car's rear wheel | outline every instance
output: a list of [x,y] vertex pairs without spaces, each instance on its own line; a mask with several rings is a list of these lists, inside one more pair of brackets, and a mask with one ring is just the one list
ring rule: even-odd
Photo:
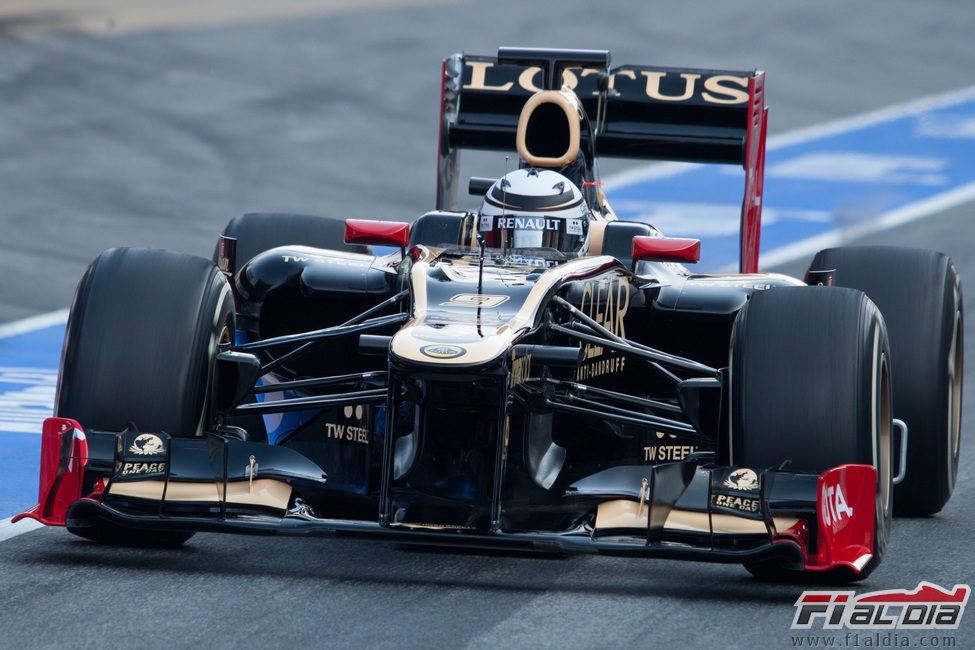
[[[755,293],[737,317],[733,333],[731,368],[731,464],[756,468],[785,468],[790,471],[820,473],[835,466],[851,463],[874,465],[878,470],[873,555],[859,573],[835,569],[819,578],[834,580],[863,579],[880,563],[887,545],[892,515],[891,415],[889,354],[886,330],[878,308],[861,292],[848,289],[793,287]],[[804,574],[773,562],[745,564],[756,577],[773,580],[800,579]]]
[[[366,253],[370,250],[366,246],[344,243],[345,221],[330,217],[285,213],[246,213],[230,220],[222,233],[224,236],[236,239],[236,261],[238,269],[253,257],[262,252],[279,246],[298,245],[360,253]],[[213,252],[213,262],[218,263],[219,243]]]
[[908,425],[907,470],[905,480],[895,488],[896,515],[930,515],[942,509],[953,491],[959,463],[963,368],[963,314],[961,282],[953,263],[943,254],[928,250],[876,246],[827,249],[818,253],[811,264],[807,278],[814,280],[830,279],[834,285],[863,290],[883,313],[890,337],[894,416]]
[[[229,220],[221,235],[235,239],[235,262],[237,272],[251,259],[261,253],[280,246],[295,245],[365,254],[370,251],[368,246],[344,243],[345,221],[331,217],[289,213],[255,213],[244,214]],[[251,440],[267,440],[267,428],[264,417],[257,415],[232,416],[227,423],[243,428]],[[218,240],[212,256],[213,263],[220,265],[220,245]],[[235,342],[245,342],[246,338],[238,340],[235,334]]]
[[[89,266],[76,291],[64,341],[55,408],[56,415],[77,420],[85,429],[121,431],[132,425],[146,432],[165,432],[174,436],[199,436],[212,424],[209,407],[215,355],[220,342],[229,342],[234,328],[233,300],[228,283],[212,262],[203,258],[160,250],[118,248],[105,251]],[[112,526],[103,522],[72,520],[69,514],[68,529],[77,535],[105,543],[145,546],[178,546],[191,537],[191,533],[152,532]]]

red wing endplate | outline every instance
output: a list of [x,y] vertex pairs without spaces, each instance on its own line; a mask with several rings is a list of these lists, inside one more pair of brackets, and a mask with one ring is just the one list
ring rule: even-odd
[[778,532],[775,537],[777,541],[788,539],[798,543],[803,550],[805,570],[819,572],[845,566],[858,574],[873,556],[876,519],[877,471],[871,465],[847,464],[830,469],[820,475],[817,490],[817,524],[818,532],[815,539],[811,539],[810,528],[806,522],[801,520],[790,529]]
[[84,473],[88,458],[88,448],[85,434],[81,426],[74,419],[56,418],[46,418],[43,424],[38,505],[14,517],[11,521],[16,522],[23,518],[31,518],[47,525],[64,525],[68,507],[82,496]]

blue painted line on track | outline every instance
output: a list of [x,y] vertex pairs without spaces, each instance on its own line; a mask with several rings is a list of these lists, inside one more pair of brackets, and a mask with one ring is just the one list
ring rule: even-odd
[[[975,199],[975,156],[970,155],[975,139],[975,88],[958,93],[905,107],[901,112],[889,110],[851,124],[850,128],[826,129],[807,138],[787,138],[769,141],[766,158],[760,264],[775,257],[769,254],[800,241],[854,228],[954,191],[961,201]],[[621,218],[652,222],[667,235],[697,237],[702,239],[700,271],[715,271],[738,267],[738,227],[745,172],[738,167],[713,165],[673,165],[641,178],[636,173],[607,184],[611,204]]]
[[4,432],[3,434],[2,451],[0,455],[0,515],[0,520],[10,517],[24,510],[37,502],[40,444],[39,434]]
[[[970,153],[975,137],[975,88],[951,94],[770,140],[767,152],[760,263],[767,263],[776,253],[806,240],[823,241],[823,235],[861,226],[917,217],[955,202],[975,199],[975,158]],[[666,165],[606,179],[610,201],[621,218],[646,220],[670,235],[702,238],[702,271],[717,271],[737,266],[738,248],[737,230],[744,179],[742,170],[724,166]],[[0,326],[0,520],[36,503],[41,421],[51,413],[65,320],[64,313],[22,326]]]
[[59,360],[65,328],[64,322],[0,338],[0,519],[12,516],[37,502],[41,423],[52,413]]

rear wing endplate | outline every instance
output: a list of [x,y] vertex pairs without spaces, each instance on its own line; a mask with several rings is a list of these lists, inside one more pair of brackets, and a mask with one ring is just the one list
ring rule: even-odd
[[[735,71],[627,65],[609,68],[609,53],[587,50],[501,50],[498,57],[455,54],[444,60],[438,169],[437,209],[457,209],[459,151],[465,148],[515,151],[517,124],[523,105],[534,93],[552,86],[561,70],[561,84],[575,90],[593,125],[592,146],[598,156],[624,158],[741,165],[746,172],[741,218],[741,272],[757,272],[767,112],[764,102],[764,71]],[[542,65],[528,65],[525,58],[510,55],[531,52]]]

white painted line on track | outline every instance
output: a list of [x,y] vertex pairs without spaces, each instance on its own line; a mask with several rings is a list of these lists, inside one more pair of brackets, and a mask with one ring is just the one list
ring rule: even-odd
[[602,180],[607,192],[636,183],[670,177],[677,176],[693,170],[708,166],[708,164],[700,163],[687,163],[668,161],[658,161],[613,174]]
[[[789,262],[814,253],[824,248],[840,245],[847,241],[932,215],[975,199],[975,183],[970,183],[882,214],[874,219],[849,228],[830,231],[762,253],[760,263],[762,269]],[[843,118],[773,136],[768,139],[767,147],[770,151],[862,129],[917,114],[966,102],[975,98],[975,85],[905,102],[849,117]],[[677,176],[707,166],[697,163],[660,162],[610,175],[605,181],[609,194],[615,189],[642,182]],[[736,264],[720,271],[733,272],[737,268]]]
[[965,102],[975,98],[975,85],[947,92],[916,99],[860,114],[798,129],[767,138],[767,149],[776,149],[871,126],[916,114]]
[[55,325],[65,324],[67,321],[69,309],[66,308],[30,317],[9,323],[0,325],[0,338],[5,338],[22,334],[34,331]]
[[[975,98],[975,86],[964,88],[893,105],[879,109],[806,127],[769,137],[766,146],[767,150],[773,150],[876,125],[915,114],[964,102]],[[656,162],[645,166],[613,174],[604,179],[607,191],[643,181],[679,175],[709,165],[697,163]]]
[[19,535],[44,527],[44,525],[32,519],[23,519],[15,524],[10,522],[12,518],[0,520],[0,543]]
[[970,183],[949,191],[902,207],[882,215],[875,219],[849,228],[830,231],[762,254],[760,262],[763,268],[786,263],[805,256],[814,254],[822,249],[842,245],[850,240],[895,227],[957,206],[975,200],[975,183]]

